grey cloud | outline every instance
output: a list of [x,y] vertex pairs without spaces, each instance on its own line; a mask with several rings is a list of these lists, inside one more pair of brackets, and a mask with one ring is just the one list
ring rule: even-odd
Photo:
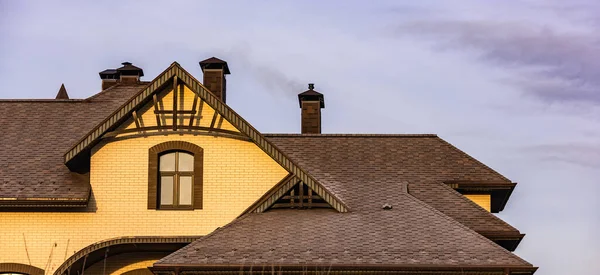
[[520,149],[523,153],[530,154],[536,157],[541,161],[560,162],[591,168],[600,168],[600,144],[582,143],[572,143],[568,144],[550,144],[529,146],[523,147]]
[[468,51],[477,53],[479,58],[493,64],[503,66],[516,72],[515,77],[511,84],[518,84],[527,94],[547,102],[585,102],[595,105],[600,105],[600,53],[600,36],[583,32],[578,33],[557,31],[545,26],[537,26],[530,22],[449,21],[415,21],[402,24],[395,29],[395,34],[404,35],[410,35],[432,41],[435,47],[442,50]]
[[270,92],[277,95],[284,95],[297,94],[306,89],[307,85],[277,69],[279,66],[269,66],[260,61],[253,53],[249,44],[239,44],[226,53],[226,55],[234,57],[235,61],[243,66],[246,71],[251,73],[254,78]]

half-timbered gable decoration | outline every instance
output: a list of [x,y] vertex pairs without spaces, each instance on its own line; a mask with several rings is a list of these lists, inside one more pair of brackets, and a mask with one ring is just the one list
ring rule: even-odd
[[[297,177],[305,184],[318,193],[322,194],[322,198],[340,212],[348,211],[347,206],[270,142],[264,136],[181,67],[178,63],[174,63],[137,94],[85,136],[65,154],[65,164],[73,170],[84,173],[89,171],[89,156],[91,148],[102,140],[109,138],[125,138],[131,135],[193,134],[198,135],[214,135],[244,139],[253,142],[266,153],[282,167]],[[212,114],[209,125],[203,124],[206,119],[205,114]],[[203,108],[202,114],[195,109],[194,102]],[[200,126],[189,126],[196,123]]]
[[281,208],[300,209],[323,208],[335,208],[324,199],[324,195],[305,184],[298,178],[291,174],[290,174],[283,179],[260,199],[247,209],[239,216],[242,216],[248,213],[261,213],[273,209]]

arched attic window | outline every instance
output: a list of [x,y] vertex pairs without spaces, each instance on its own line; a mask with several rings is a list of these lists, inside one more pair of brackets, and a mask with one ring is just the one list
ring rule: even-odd
[[171,141],[159,144],[149,149],[149,168],[148,191],[148,209],[173,210],[198,209],[202,209],[203,148],[189,142],[179,141]]

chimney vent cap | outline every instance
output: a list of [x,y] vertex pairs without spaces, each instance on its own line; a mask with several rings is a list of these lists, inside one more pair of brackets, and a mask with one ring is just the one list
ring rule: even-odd
[[223,69],[223,73],[226,74],[230,74],[230,70],[229,69],[226,61],[220,59],[215,57],[210,57],[212,58],[209,58],[199,62],[199,64],[203,72],[204,72],[205,69]]
[[314,83],[309,83],[308,86],[309,90],[306,91],[302,93],[298,94],[298,96],[300,108],[302,108],[302,102],[305,101],[319,101],[320,103],[320,108],[325,108],[324,101],[324,95],[314,90]]
[[133,65],[132,64],[131,62],[124,62],[120,64],[124,65],[120,68],[116,69],[121,75],[129,75],[140,76],[138,77],[144,76],[143,70],[140,68]]

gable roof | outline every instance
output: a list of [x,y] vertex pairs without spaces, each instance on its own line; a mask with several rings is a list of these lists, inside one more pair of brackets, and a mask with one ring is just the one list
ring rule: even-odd
[[378,190],[366,185],[363,191],[370,197],[375,195],[384,197],[384,201],[394,206],[389,210],[383,210],[380,201],[374,202],[366,200],[364,205],[346,214],[324,209],[302,210],[273,210],[263,213],[251,213],[173,253],[154,264],[155,269],[175,267],[191,270],[204,270],[216,268],[234,270],[249,268],[259,272],[265,269],[299,267],[311,270],[315,267],[323,267],[327,269],[351,268],[357,270],[384,267],[394,270],[417,270],[434,266],[439,270],[458,268],[465,270],[485,268],[491,270],[503,270],[508,267],[530,273],[536,271],[535,267],[425,203],[406,193],[406,183],[390,179]]
[[0,206],[20,207],[27,206],[86,206],[90,190],[88,175],[71,172],[64,164],[62,154],[80,137],[85,133],[85,129],[91,128],[147,83],[139,84],[118,84],[87,99],[50,99],[0,100],[0,124],[4,126],[0,134],[0,193]]
[[340,212],[349,211],[344,202],[328,191],[322,184],[317,181],[268,140],[264,138],[262,134],[206,88],[197,80],[181,67],[178,63],[174,63],[135,95],[101,122],[96,125],[93,129],[70,148],[64,156],[66,165],[78,170],[82,162],[89,162],[89,152],[94,145],[98,143],[104,134],[116,128],[129,118],[132,112],[140,108],[150,101],[153,95],[171,83],[183,82],[193,92],[235,127],[239,131],[246,136],[281,166],[315,191],[322,195],[323,199]]
[[464,153],[435,135],[369,135],[327,134],[266,134],[265,136],[327,187],[334,194],[346,202],[351,209],[359,209],[364,207],[366,201],[373,201],[381,205],[386,202],[367,189],[386,189],[388,184],[403,180],[411,182],[411,194],[472,229],[487,236],[520,239],[524,236],[518,230],[477,205],[444,184],[445,181],[494,181],[511,182],[508,179]]

